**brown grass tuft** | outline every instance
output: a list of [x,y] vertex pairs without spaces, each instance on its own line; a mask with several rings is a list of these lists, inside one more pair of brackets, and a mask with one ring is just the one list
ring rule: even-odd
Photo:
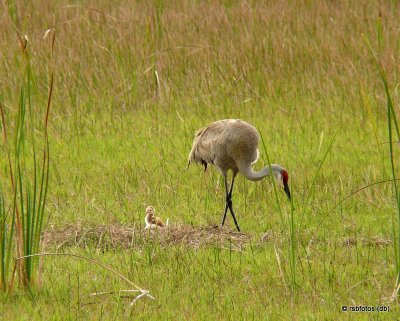
[[[93,247],[104,251],[118,249],[127,249],[134,248],[139,249],[148,244],[157,243],[165,247],[177,245],[182,245],[194,248],[216,245],[223,247],[228,247],[233,250],[241,250],[251,243],[258,245],[262,245],[275,243],[281,246],[285,243],[285,237],[276,235],[270,231],[264,232],[259,234],[239,233],[227,227],[222,227],[217,225],[201,226],[194,226],[183,224],[174,224],[167,227],[149,230],[138,226],[107,225],[93,226],[83,226],[80,224],[70,224],[60,228],[52,227],[46,230],[43,236],[43,243],[45,247],[50,246],[54,246],[58,249],[71,246],[82,247]],[[366,237],[360,236],[356,237],[350,236],[338,240],[334,242],[344,247],[350,247],[359,245],[366,246],[387,246],[391,244],[391,240],[380,237]],[[332,243],[321,239],[316,241],[317,244],[328,243]],[[310,240],[303,239],[304,243]]]
[[[171,225],[165,228],[160,228],[151,230],[138,227],[131,227],[115,225],[103,225],[95,227],[85,227],[79,224],[75,225],[71,224],[58,229],[52,227],[44,233],[43,240],[45,246],[52,245],[58,249],[69,246],[88,247],[94,247],[105,250],[110,249],[121,248],[125,249],[132,248],[139,248],[148,243],[153,242],[157,242],[164,246],[174,245],[178,245],[182,244],[196,248],[216,244],[223,246],[228,245],[232,248],[237,250],[249,243],[252,238],[249,234],[235,232],[227,228],[222,228],[216,225],[204,226],[194,226],[182,224],[177,224]],[[261,238],[261,242],[266,242],[269,238],[265,236]]]

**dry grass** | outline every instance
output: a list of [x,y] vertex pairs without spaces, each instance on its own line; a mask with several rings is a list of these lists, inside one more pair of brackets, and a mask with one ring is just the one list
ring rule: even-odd
[[[310,93],[316,101],[328,96],[336,97],[338,92],[345,92],[348,100],[358,104],[360,82],[365,87],[379,87],[379,81],[370,75],[375,73],[375,65],[364,63],[368,52],[361,35],[374,33],[376,26],[376,17],[380,11],[385,19],[386,43],[396,43],[398,34],[398,3],[366,1],[362,4],[343,2],[325,2],[305,3],[299,0],[289,4],[284,1],[257,1],[250,4],[246,1],[234,6],[215,1],[210,4],[187,1],[161,2],[158,6],[151,2],[137,2],[123,1],[114,6],[107,1],[89,1],[82,5],[68,5],[41,1],[35,4],[35,10],[21,2],[16,2],[17,11],[26,21],[24,25],[17,25],[21,33],[26,35],[35,46],[33,58],[39,67],[39,87],[47,76],[49,62],[57,67],[57,87],[56,104],[75,100],[81,102],[90,101],[90,96],[83,93],[101,97],[115,109],[133,110],[158,97],[165,101],[175,98],[193,99],[207,104],[221,104],[230,95],[237,104],[247,99],[264,100],[266,96],[279,100],[298,93]],[[8,19],[4,16],[0,21],[0,28],[5,31],[0,43],[6,49],[17,39]],[[15,73],[13,64],[16,47],[3,52],[5,58],[0,60],[0,68],[7,74]],[[397,65],[395,47],[389,46],[384,56],[384,62],[391,71]],[[55,30],[59,41],[51,62],[48,50],[51,37],[44,37],[50,30]],[[0,79],[0,86],[11,94],[19,79]],[[68,108],[60,111],[70,115],[72,111]],[[159,87],[155,79],[155,71],[157,71]],[[156,95],[158,89],[161,95]]]
[[355,246],[359,244],[363,246],[387,246],[391,244],[392,242],[391,240],[380,237],[350,237],[344,239],[343,244],[345,246]]
[[[369,38],[376,49],[377,18],[381,13],[383,28],[382,60],[393,88],[399,79],[400,35],[399,2],[391,1],[187,1],[126,1],[90,0],[84,2],[6,1],[17,28],[29,39],[27,49],[32,57],[37,89],[32,98],[33,111],[42,114],[46,104],[50,70],[55,69],[53,107],[50,117],[51,171],[47,206],[51,224],[45,236],[46,249],[87,256],[105,263],[142,284],[156,295],[157,301],[137,307],[132,313],[135,319],[152,320],[159,319],[224,320],[268,318],[274,320],[309,319],[328,320],[343,319],[341,305],[374,304],[392,295],[395,282],[392,191],[389,183],[366,188],[338,205],[340,200],[361,187],[388,179],[386,100],[376,65],[362,35]],[[223,183],[215,168],[203,174],[200,168],[185,169],[194,131],[215,119],[242,118],[255,125],[263,136],[271,161],[282,164],[290,170],[295,210],[294,220],[296,271],[289,269],[290,240],[287,206],[283,205],[281,217],[268,181],[253,183],[239,177],[235,187],[235,206],[244,235],[211,226],[219,221],[224,193]],[[23,300],[0,303],[4,319],[15,319],[15,311],[21,311],[20,319],[127,319],[117,305],[109,309],[94,304],[91,310],[75,305],[80,295],[107,289],[118,291],[120,285],[86,262],[70,263],[69,258],[60,256],[43,264],[43,285],[47,292],[37,296],[34,307]],[[5,107],[7,125],[16,112],[24,65],[15,33],[7,16],[0,13],[1,44],[0,67],[0,98]],[[147,204],[153,204],[159,216],[178,223],[167,230],[143,231],[140,225]],[[337,137],[316,180],[312,183],[323,155],[333,136]],[[266,154],[262,151],[256,170],[266,164]],[[8,172],[0,171],[0,182],[7,185]],[[294,292],[289,290],[295,274],[298,287]],[[54,52],[50,53],[53,32],[56,36]],[[0,168],[8,168],[4,159]]]
[[[182,224],[177,224],[171,225],[166,228],[153,229],[151,230],[135,226],[131,227],[118,225],[102,225],[95,227],[86,227],[79,224],[77,225],[70,224],[64,227],[57,229],[53,227],[47,230],[44,234],[44,245],[54,245],[58,249],[69,246],[90,247],[95,247],[99,249],[134,248],[139,248],[148,243],[155,242],[159,242],[162,246],[177,245],[181,244],[196,248],[214,244],[219,244],[222,246],[228,244],[234,249],[240,249],[251,241],[252,237],[248,234],[235,232],[227,228],[222,228],[216,225],[204,226],[194,226]],[[271,238],[264,236],[261,240],[265,242]]]
[[[44,246],[54,246],[58,249],[74,246],[95,248],[102,250],[127,249],[139,249],[145,245],[154,242],[166,247],[173,245],[182,245],[194,248],[198,248],[213,245],[217,245],[223,247],[229,246],[231,250],[240,250],[250,244],[262,245],[268,243],[283,243],[285,240],[269,231],[258,234],[240,233],[232,230],[226,227],[221,227],[217,225],[201,226],[194,226],[183,224],[177,224],[171,225],[166,228],[152,229],[154,230],[144,229],[138,226],[125,226],[112,224],[96,226],[83,226],[80,224],[70,224],[60,228],[51,227],[44,233],[43,240]],[[344,247],[361,245],[362,246],[387,246],[393,243],[389,240],[378,236],[370,237],[359,236],[357,237],[352,236],[342,238],[334,242]],[[312,242],[313,245],[325,243],[329,244],[333,242],[319,239]]]

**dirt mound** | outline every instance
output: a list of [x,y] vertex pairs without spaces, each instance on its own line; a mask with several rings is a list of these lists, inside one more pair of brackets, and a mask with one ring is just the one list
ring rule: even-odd
[[[236,232],[228,228],[222,227],[216,225],[204,226],[195,226],[180,224],[171,225],[165,228],[149,229],[145,229],[134,227],[115,225],[103,225],[94,227],[71,224],[58,229],[52,227],[46,230],[43,237],[43,242],[45,246],[50,245],[56,246],[57,249],[68,246],[93,247],[106,250],[107,249],[141,247],[151,242],[157,242],[162,245],[177,245],[182,244],[197,248],[203,246],[217,244],[235,249],[240,249],[251,241],[251,236],[247,234]],[[263,235],[261,239],[263,242],[269,239],[268,235]]]
[[[158,244],[165,247],[173,245],[183,245],[198,248],[212,245],[216,245],[234,250],[240,250],[250,243],[257,245],[262,245],[268,243],[273,243],[283,247],[283,242],[288,242],[288,237],[276,235],[270,231],[259,234],[254,233],[250,234],[237,232],[231,228],[216,225],[202,226],[194,226],[182,224],[172,224],[165,228],[150,229],[146,229],[136,226],[109,225],[91,226],[83,226],[80,224],[72,224],[59,228],[51,227],[44,232],[43,237],[43,244],[46,249],[49,246],[54,246],[58,249],[71,246],[86,247],[104,250],[140,248],[149,244]],[[340,246],[349,247],[358,245],[365,246],[387,246],[391,244],[391,240],[380,237],[348,237],[329,240],[314,238],[310,239],[309,235],[300,234],[297,241],[304,244],[336,243]]]

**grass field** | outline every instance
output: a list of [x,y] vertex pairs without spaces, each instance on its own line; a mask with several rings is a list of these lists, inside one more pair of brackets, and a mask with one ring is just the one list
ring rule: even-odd
[[[0,100],[4,107],[7,127],[12,132],[25,76],[27,60],[21,49],[16,30],[28,40],[25,51],[29,57],[33,77],[31,95],[33,136],[41,140],[52,73],[54,80],[48,132],[50,148],[50,175],[45,215],[45,229],[51,237],[57,231],[59,239],[47,242],[42,251],[82,256],[105,264],[150,293],[156,300],[145,296],[130,304],[135,295],[118,292],[134,287],[106,269],[73,256],[47,256],[42,261],[41,286],[34,286],[30,293],[18,286],[11,294],[0,294],[0,320],[120,320],[124,318],[144,320],[315,320],[361,319],[392,320],[399,318],[399,302],[392,294],[396,286],[396,259],[397,211],[391,182],[377,184],[362,190],[339,204],[342,199],[364,186],[392,178],[388,138],[386,95],[377,64],[367,42],[379,56],[386,71],[398,120],[400,115],[397,85],[400,78],[400,4],[396,1],[132,1],[11,1],[4,1],[0,11]],[[293,199],[293,211],[279,187],[277,200],[270,179],[253,183],[238,175],[232,201],[246,241],[235,241],[234,224],[229,216],[227,229],[214,231],[210,226],[221,222],[224,206],[224,182],[215,168],[187,167],[187,158],[195,131],[216,119],[240,118],[256,126],[264,140],[256,170],[266,166],[269,160],[288,168]],[[143,232],[144,209],[151,204],[178,234],[179,228],[200,231],[196,245]],[[7,157],[0,158],[0,183],[8,206],[12,205]],[[117,234],[92,232],[101,227],[133,231],[127,246],[116,244]],[[386,306],[390,312],[341,312],[343,306]],[[399,146],[397,142],[393,147],[395,172],[399,173]],[[73,233],[61,239],[66,227],[80,235],[80,242],[71,242]],[[380,39],[377,23],[380,14],[383,32]],[[0,150],[5,156],[6,145],[2,140]],[[213,236],[212,242],[206,242],[208,233]],[[108,294],[88,296],[103,291]]]

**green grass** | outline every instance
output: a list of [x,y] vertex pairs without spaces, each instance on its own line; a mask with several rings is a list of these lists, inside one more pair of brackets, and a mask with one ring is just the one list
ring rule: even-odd
[[[254,183],[240,176],[236,179],[233,202],[241,229],[252,237],[252,243],[239,252],[218,244],[197,249],[181,245],[164,245],[148,240],[127,250],[118,249],[100,250],[93,244],[86,247],[46,248],[42,251],[81,255],[106,264],[155,296],[156,300],[141,298],[131,308],[129,300],[113,294],[100,298],[88,297],[90,293],[133,288],[117,276],[98,266],[68,257],[47,257],[43,259],[42,286],[32,290],[33,298],[20,288],[0,299],[0,319],[15,319],[16,311],[20,320],[45,319],[121,319],[127,317],[152,320],[257,319],[275,320],[394,319],[399,311],[397,299],[388,304],[396,284],[396,260],[397,210],[391,183],[378,184],[362,190],[335,207],[346,196],[366,185],[399,176],[399,145],[395,142],[389,154],[386,92],[375,60],[362,35],[368,36],[375,51],[379,46],[381,63],[387,74],[388,91],[393,97],[391,115],[399,119],[398,93],[394,91],[399,79],[399,5],[395,2],[374,2],[340,3],[304,1],[245,2],[221,1],[161,1],[111,2],[103,0],[65,3],[7,1],[10,16],[0,16],[1,39],[0,76],[0,99],[4,105],[8,128],[14,128],[25,62],[14,27],[27,36],[34,78],[30,103],[39,129],[45,116],[51,73],[54,69],[54,87],[48,131],[51,154],[49,188],[47,193],[45,227],[79,224],[86,226],[108,224],[143,225],[145,205],[152,205],[165,221],[201,226],[220,223],[224,207],[224,183],[215,168],[187,167],[187,158],[195,130],[217,119],[240,118],[253,124],[260,130],[266,149],[261,145],[257,170],[270,162],[280,164],[289,170],[293,209],[278,186],[279,204],[269,179]],[[341,306],[390,304],[389,313],[342,313]],[[0,176],[7,211],[10,188],[7,158],[0,158]],[[263,232],[272,232],[271,241],[258,243]],[[363,241],[381,239],[389,241],[388,246]],[[375,28],[380,11],[382,16],[382,31]],[[33,134],[38,142],[43,132],[39,130]],[[51,51],[53,28],[56,34],[54,47]],[[345,245],[348,239],[359,241],[355,244]],[[235,229],[228,215],[228,225]]]

